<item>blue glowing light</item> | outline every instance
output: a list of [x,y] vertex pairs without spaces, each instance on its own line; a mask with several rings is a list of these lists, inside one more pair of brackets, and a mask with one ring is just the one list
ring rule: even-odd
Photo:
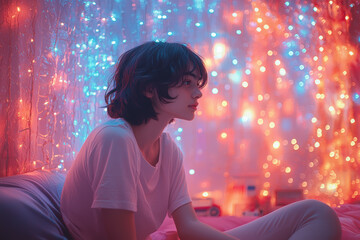
[[314,7],[313,10],[314,11],[316,12],[318,9],[317,7]]
[[354,103],[359,104],[360,104],[360,95],[358,93],[354,93],[353,95],[353,99]]
[[173,32],[169,31],[167,34],[170,36],[173,35]]
[[181,139],[181,136],[177,136],[176,139],[177,141],[181,141],[182,137]]
[[241,80],[242,76],[241,71],[236,71],[234,72],[229,74],[228,76],[229,78],[232,82],[237,84],[241,82]]
[[202,25],[198,22],[196,23],[195,24],[196,27],[200,27]]
[[232,61],[233,65],[237,65],[238,61],[237,59],[233,59]]
[[183,132],[183,128],[180,127],[176,130],[180,133]]
[[242,33],[241,30],[236,30],[236,34],[240,35]]
[[208,9],[209,13],[214,13],[214,9],[209,9],[209,11]]
[[250,69],[246,69],[245,72],[246,75],[250,75],[251,74],[251,70]]
[[286,6],[289,6],[290,4],[287,0],[285,3]]
[[301,22],[304,18],[304,16],[303,15],[299,15],[298,17]]
[[300,70],[304,70],[305,66],[304,68],[304,65],[300,65],[299,68]]
[[215,71],[212,71],[211,74],[211,76],[215,77],[219,74]]
[[212,91],[213,94],[217,94],[219,92],[217,88],[213,88]]
[[290,31],[294,29],[295,28],[291,25],[289,25],[288,28]]
[[211,35],[211,37],[216,37],[217,34],[214,32],[212,32]]
[[289,56],[293,56],[294,54],[294,52],[293,51],[289,51],[288,54]]
[[[303,83],[304,82],[300,82],[299,83],[298,85],[297,83],[295,86],[296,93],[299,95],[303,95],[306,91],[306,90],[303,86]],[[300,83],[302,83],[301,85]]]
[[301,50],[303,53],[306,53],[307,50],[304,48]]

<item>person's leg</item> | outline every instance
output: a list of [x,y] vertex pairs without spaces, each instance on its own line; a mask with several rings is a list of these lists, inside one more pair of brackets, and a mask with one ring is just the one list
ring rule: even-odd
[[304,200],[283,207],[249,223],[227,231],[227,233],[240,239],[253,240],[302,240],[337,240],[341,239],[341,228],[339,220],[335,212],[328,205],[316,200]]

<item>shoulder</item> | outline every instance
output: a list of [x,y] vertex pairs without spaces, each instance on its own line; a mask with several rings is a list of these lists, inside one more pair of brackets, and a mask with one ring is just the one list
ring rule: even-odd
[[115,141],[115,142],[127,145],[132,144],[133,144],[134,141],[132,131],[130,126],[121,122],[122,121],[118,122],[109,121],[95,128],[91,134],[92,136],[90,137],[94,140],[92,142],[97,145],[98,144],[110,143]]

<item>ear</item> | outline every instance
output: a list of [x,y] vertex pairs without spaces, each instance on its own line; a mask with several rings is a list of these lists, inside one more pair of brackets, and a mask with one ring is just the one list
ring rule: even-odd
[[146,91],[145,89],[144,94],[146,97],[151,99],[152,98],[155,96],[155,92],[154,88],[150,87],[146,87]]

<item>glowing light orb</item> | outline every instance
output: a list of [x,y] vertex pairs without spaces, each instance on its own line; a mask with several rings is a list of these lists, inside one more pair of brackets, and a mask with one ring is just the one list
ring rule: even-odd
[[280,146],[280,142],[278,141],[274,141],[273,143],[273,147],[274,149],[278,149]]
[[221,134],[221,138],[224,139],[228,138],[227,137],[227,133],[226,132],[222,132]]
[[226,45],[222,43],[216,43],[213,48],[213,52],[215,59],[220,59],[224,58],[224,57],[226,54]]

